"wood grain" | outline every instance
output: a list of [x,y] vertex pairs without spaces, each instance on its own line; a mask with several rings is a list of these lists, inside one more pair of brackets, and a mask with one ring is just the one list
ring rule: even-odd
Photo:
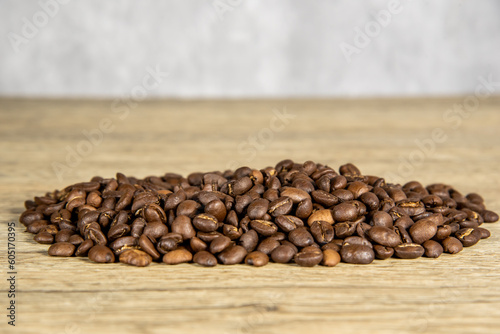
[[[314,160],[336,167],[349,161],[358,165],[364,173],[386,176],[389,181],[418,180],[425,184],[440,182],[451,184],[464,193],[477,192],[484,196],[488,208],[500,212],[499,188],[500,138],[498,131],[500,98],[482,100],[478,109],[458,118],[447,111],[464,98],[379,100],[274,100],[252,101],[145,101],[134,107],[117,109],[112,101],[46,100],[5,99],[0,99],[0,218],[2,222],[17,221],[25,200],[39,194],[99,175],[110,177],[118,171],[139,177],[174,172],[183,173],[225,169],[232,163],[263,167],[289,157],[297,161]],[[17,224],[17,320],[15,329],[7,326],[4,314],[7,303],[6,224],[2,224],[0,262],[2,266],[2,333],[301,333],[500,333],[500,225],[488,225],[493,237],[454,256],[444,255],[437,259],[375,261],[369,266],[341,264],[333,268],[300,268],[294,265],[269,265],[260,269],[242,265],[205,268],[194,265],[169,266],[154,264],[146,268],[136,268],[120,264],[97,265],[80,258],[51,258],[46,254],[47,246],[37,244]],[[114,129],[95,144],[59,178],[54,171],[53,163],[67,164],[68,150],[76,150],[86,138],[83,132],[98,129],[102,119],[109,119]],[[446,137],[443,142],[428,144],[434,130],[441,129]],[[277,111],[292,114],[286,124],[274,121]],[[428,153],[422,154],[421,143],[427,143]],[[414,159],[412,166],[404,163],[408,159]]]

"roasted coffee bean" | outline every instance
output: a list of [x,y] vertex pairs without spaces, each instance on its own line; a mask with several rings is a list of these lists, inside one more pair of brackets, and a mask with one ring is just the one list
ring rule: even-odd
[[215,254],[221,252],[227,248],[231,245],[231,239],[226,236],[220,236],[216,238],[210,243],[209,250],[212,254]]
[[320,210],[316,211],[310,215],[307,222],[310,227],[314,221],[323,221],[329,224],[333,224],[334,220],[332,215],[332,211],[327,209],[322,209],[324,210]]
[[48,254],[51,256],[69,257],[72,256],[75,250],[75,246],[72,244],[68,242],[60,242],[51,245],[48,250]]
[[241,246],[237,245],[225,249],[222,253],[221,252],[218,256],[218,257],[222,264],[229,265],[237,264],[242,262],[246,256],[247,252],[245,248]]
[[358,208],[353,201],[348,201],[350,202],[344,202],[339,204],[332,208],[332,215],[334,220],[339,222],[355,220],[358,216]]
[[478,242],[481,239],[482,235],[481,231],[479,231],[473,228],[464,228],[459,230],[455,233],[455,237],[462,242],[462,243],[464,247],[468,247],[472,246]]
[[196,232],[191,222],[191,220],[188,216],[180,215],[182,216],[177,216],[172,223],[171,228],[172,232],[177,233],[178,233],[183,236],[183,240],[187,240],[192,238],[196,236]]
[[269,207],[269,203],[270,202],[265,199],[259,198],[251,203],[247,208],[247,214],[249,218],[253,220],[258,219],[262,219],[262,217],[266,214]]
[[455,254],[463,250],[463,245],[461,241],[453,237],[448,237],[442,241],[442,245],[445,253],[446,252],[451,254]]
[[99,263],[111,263],[115,262],[115,257],[112,251],[108,247],[101,245],[95,245],[89,250],[88,255],[89,260]]
[[288,236],[289,241],[298,247],[304,247],[312,245],[314,243],[314,239],[312,235],[303,227],[300,227],[290,232]]
[[[282,215],[286,215],[290,213],[292,209],[293,204],[292,200],[288,197],[282,196],[272,201],[269,205],[268,211],[273,217],[277,217]],[[252,218],[249,214],[249,217],[253,219],[257,219],[262,218],[262,216],[258,218]]]
[[323,250],[323,258],[321,262],[322,265],[330,267],[336,266],[341,261],[341,257],[339,253],[335,250],[331,249],[327,249]]
[[217,230],[218,226],[218,221],[215,217],[215,216],[208,214],[200,214],[193,218],[193,219],[192,223],[196,229],[197,229],[203,232],[212,232]]
[[128,250],[120,254],[119,259],[120,262],[123,263],[140,267],[144,267],[148,265],[152,262],[152,258],[150,255],[143,251],[136,249],[131,249],[133,250]]
[[257,251],[256,251],[249,253],[245,258],[245,263],[249,265],[252,265],[256,267],[260,267],[266,265],[269,261],[269,257],[265,254],[261,252]]
[[437,227],[434,222],[428,219],[422,219],[417,222],[410,227],[409,232],[414,243],[421,244],[426,241],[430,239],[435,235],[437,231]]
[[311,224],[310,228],[310,232],[313,236],[316,241],[320,244],[324,244],[330,242],[334,237],[334,230],[331,224],[328,223],[324,221],[315,221]]
[[318,258],[323,257],[322,263],[328,267],[337,264],[340,258],[349,263],[371,263],[375,257],[382,259],[394,256],[402,258],[416,258],[424,253],[428,257],[438,257],[442,252],[455,253],[490,236],[489,231],[478,226],[498,220],[498,215],[486,209],[483,197],[473,192],[465,196],[452,187],[444,184],[432,184],[426,187],[414,180],[403,185],[389,183],[377,176],[363,175],[352,163],[339,167],[340,175],[330,167],[309,161],[302,164],[286,159],[274,166],[256,170],[246,166],[223,172],[193,173],[185,177],[170,172],[161,177],[151,176],[141,179],[117,173],[115,178],[94,177],[89,181],[71,185],[24,202],[26,210],[19,218],[27,232],[34,233],[36,242],[52,244],[50,253],[61,248],[58,254],[67,254],[65,243],[73,245],[72,253],[78,256],[88,255],[99,262],[115,262],[108,256],[121,256],[120,261],[142,266],[162,258],[167,263],[179,263],[192,261],[192,255],[196,253],[196,263],[208,266],[217,265],[217,259],[210,252],[217,254],[221,263],[241,263],[248,253],[245,262],[257,266],[266,264],[270,257],[276,262],[291,262],[294,256],[297,263],[304,265],[318,264]]
[[397,257],[404,259],[414,259],[420,257],[424,254],[425,250],[424,249],[420,244],[412,243],[404,243],[394,247],[394,252]]
[[368,237],[375,242],[383,246],[391,247],[395,247],[403,242],[400,237],[397,233],[390,229],[386,227],[378,226],[373,226],[367,233]]
[[384,246],[380,245],[374,245],[373,248],[375,255],[377,259],[381,259],[383,260],[392,257],[394,253],[394,249],[391,247]]
[[[172,265],[184,263],[187,263],[193,260],[193,256],[192,253],[187,250],[183,248],[179,248],[179,249],[174,250],[167,253],[163,255],[163,259],[162,261],[167,264]],[[204,256],[202,254],[200,259],[197,260],[205,263],[207,264],[204,264],[200,263],[198,264],[209,266],[210,261],[209,257],[205,258],[204,261],[203,260]],[[215,266],[216,262],[215,258],[212,259],[215,260]]]
[[87,239],[80,244],[77,249],[76,248],[75,256],[87,256],[88,252],[94,245],[93,241],[89,239]]
[[[54,241],[54,236],[51,234],[47,232],[39,232],[39,233],[35,235],[34,240],[39,243],[42,244],[52,244]],[[57,241],[60,242],[64,242],[62,241]]]
[[343,261],[347,263],[358,264],[367,264],[372,263],[375,257],[375,254],[372,248],[366,245],[361,245],[345,243],[340,250],[340,254]]
[[262,220],[252,220],[250,223],[250,227],[259,233],[260,235],[265,236],[270,236],[277,232],[278,228],[277,225],[270,221]]
[[151,239],[148,235],[144,234],[138,239],[138,244],[141,249],[152,257],[152,259],[157,260],[161,257],[160,253],[155,249],[154,243],[155,241]]
[[304,251],[304,250],[294,255],[294,262],[300,266],[307,267],[312,267],[319,264],[323,259],[323,252],[319,249],[315,248],[317,249],[312,249]]
[[284,215],[276,217],[275,222],[284,232],[290,232],[297,228],[297,227],[301,227],[305,225],[304,224],[302,220],[294,216],[288,215]]
[[274,249],[271,253],[271,257],[274,262],[279,263],[289,263],[293,258],[296,253],[297,253],[295,249],[288,245],[280,245]]
[[425,255],[426,257],[435,258],[439,257],[443,252],[443,248],[440,243],[433,240],[429,240],[425,242],[424,242],[422,246],[424,247],[425,251]]

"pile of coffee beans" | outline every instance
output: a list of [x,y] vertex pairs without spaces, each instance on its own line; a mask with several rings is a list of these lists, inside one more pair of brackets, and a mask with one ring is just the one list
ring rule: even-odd
[[498,214],[486,209],[481,196],[474,193],[465,196],[450,186],[443,184],[433,184],[426,187],[415,181],[400,185],[387,183],[383,178],[363,174],[352,163],[341,166],[338,173],[330,167],[310,161],[300,164],[285,159],[273,167],[258,169],[242,167],[234,171],[193,173],[186,177],[170,173],[160,177],[153,176],[139,179],[118,173],[115,178],[94,177],[88,182],[75,184],[25,202],[26,210],[19,219],[29,232],[36,234],[34,241],[51,245],[47,253],[52,256],[87,256],[92,262],[103,263],[119,262],[137,266],[146,266],[154,261],[172,265],[193,262],[203,266],[227,265],[243,263],[255,266],[264,266],[270,261],[277,263],[293,263],[309,267],[317,265],[334,266],[341,262],[367,265],[376,259],[398,258],[411,260],[420,257],[438,258],[443,252],[454,254],[490,236],[490,231],[479,226],[499,220]]

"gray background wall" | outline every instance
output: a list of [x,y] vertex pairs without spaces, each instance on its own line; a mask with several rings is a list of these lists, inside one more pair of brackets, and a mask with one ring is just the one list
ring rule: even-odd
[[[381,10],[388,10],[390,1],[336,1],[260,0],[244,1],[232,0],[104,1],[98,0],[78,1],[48,0],[34,1],[0,0],[0,96],[107,97],[126,96],[136,91],[151,67],[170,73],[159,85],[146,91],[148,97],[241,97],[439,95],[466,94],[474,91],[478,76],[500,78],[500,2],[496,0],[470,1],[445,0],[439,1],[401,1],[398,12],[392,15],[389,23],[371,38],[371,42],[348,62],[340,47],[343,42],[354,45],[355,29],[378,28],[371,23]],[[23,38],[17,52],[12,41]],[[36,32],[26,30],[30,24],[39,25]]]

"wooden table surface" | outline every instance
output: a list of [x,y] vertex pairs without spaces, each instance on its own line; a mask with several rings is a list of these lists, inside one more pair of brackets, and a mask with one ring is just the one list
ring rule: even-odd
[[[91,263],[85,258],[52,258],[47,255],[47,246],[37,244],[18,222],[24,200],[96,175],[111,177],[118,171],[139,177],[173,172],[184,173],[225,169],[235,164],[265,167],[285,158],[320,161],[336,168],[345,162],[354,162],[364,173],[384,176],[390,181],[404,182],[415,179],[425,184],[440,182],[452,184],[463,193],[477,192],[483,195],[488,208],[500,212],[500,134],[500,98],[482,99],[477,109],[459,114],[453,114],[453,104],[461,105],[466,97],[441,99],[205,101],[145,101],[128,105],[121,101],[36,100],[0,99],[0,219],[2,223],[0,261],[2,270],[1,299],[1,333],[345,333],[500,333],[500,224],[488,224],[492,237],[454,256],[444,255],[437,259],[375,261],[371,266],[342,264],[332,268],[319,267],[309,268],[273,264],[260,268],[241,265],[206,268],[188,264],[175,266],[154,264],[143,269],[120,264],[100,265]],[[7,325],[7,222],[17,222],[16,328]],[[85,134],[92,133],[94,142],[90,143]]]

